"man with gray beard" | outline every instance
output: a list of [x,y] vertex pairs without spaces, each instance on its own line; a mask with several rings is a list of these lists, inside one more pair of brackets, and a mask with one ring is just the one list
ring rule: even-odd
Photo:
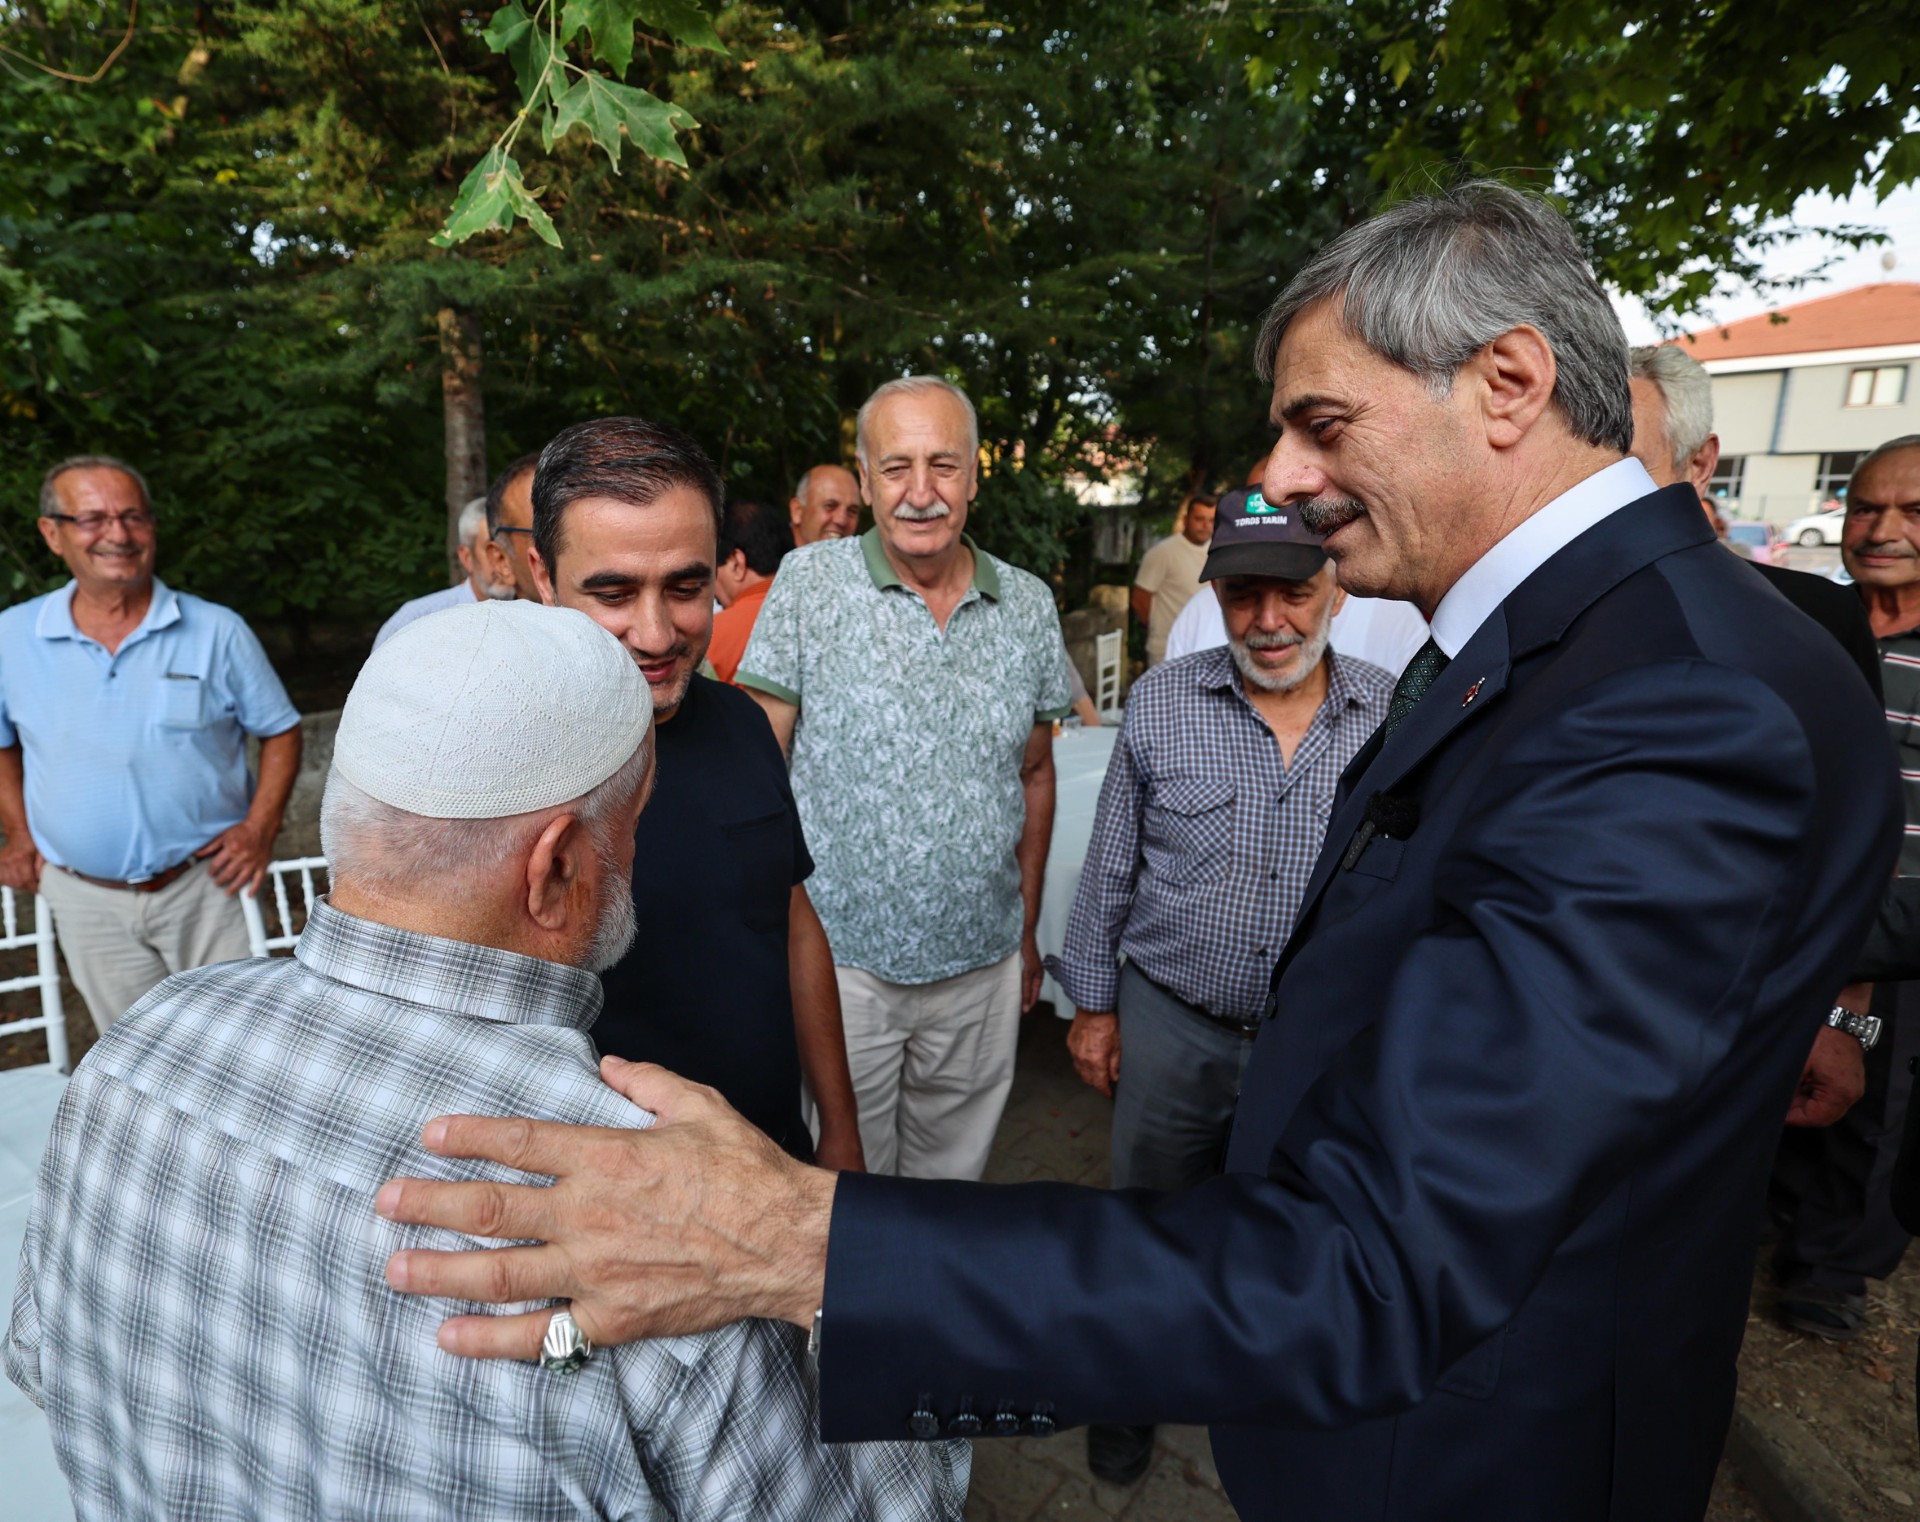
[[[1219,1171],[1246,1064],[1262,1019],[1271,972],[1289,937],[1342,770],[1386,716],[1394,679],[1381,668],[1329,651],[1330,624],[1345,598],[1326,555],[1295,509],[1274,507],[1256,491],[1238,490],[1221,499],[1201,580],[1214,582],[1229,643],[1157,666],[1134,685],[1103,790],[1063,952],[1047,964],[1077,1008],[1067,1041],[1081,1079],[1115,1099],[1111,1157],[1113,1186],[1171,1191],[1191,1187]],[[1088,1461],[1096,1476],[1118,1485],[1136,1481],[1152,1460],[1153,1427],[1094,1424],[1088,1431]]]

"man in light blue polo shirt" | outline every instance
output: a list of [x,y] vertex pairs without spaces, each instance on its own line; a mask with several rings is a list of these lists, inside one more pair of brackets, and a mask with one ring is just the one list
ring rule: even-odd
[[786,556],[767,596],[735,679],[765,707],[791,762],[791,783],[817,870],[808,887],[832,948],[867,1169],[950,1179],[980,1177],[1011,1084],[1019,1017],[1037,998],[1042,970],[1034,937],[1054,807],[1051,721],[1070,711],[1069,671],[1052,594],[1039,579],[980,550],[963,531],[978,484],[976,415],[963,392],[936,377],[912,377],[882,385],[861,409],[857,426],[861,484],[876,524],[865,536],[810,545]]
[[[104,456],[81,456],[54,465],[41,484],[39,531],[73,574],[68,586],[0,614],[0,884],[46,895],[74,979],[100,1032],[169,973],[249,954],[237,891],[261,884],[301,755],[299,718],[254,635],[233,611],[172,590],[155,578],[155,522],[145,482],[133,467]],[[262,737],[259,786],[246,766],[246,736]]]

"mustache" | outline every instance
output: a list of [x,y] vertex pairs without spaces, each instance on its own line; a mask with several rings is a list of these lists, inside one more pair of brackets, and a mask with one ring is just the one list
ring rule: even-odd
[[1272,650],[1290,648],[1304,643],[1307,637],[1295,632],[1277,631],[1271,634],[1249,633],[1242,642],[1248,647],[1257,650]]
[[1319,535],[1325,535],[1365,514],[1368,510],[1359,499],[1351,497],[1322,497],[1298,505],[1301,522],[1312,532]]
[[945,502],[936,500],[936,502],[924,508],[914,508],[903,502],[893,510],[893,515],[896,519],[909,522],[930,522],[950,516],[951,510]]
[[1915,558],[1917,552],[1911,542],[1904,539],[1884,542],[1871,542],[1863,546],[1857,553],[1876,555],[1886,557]]

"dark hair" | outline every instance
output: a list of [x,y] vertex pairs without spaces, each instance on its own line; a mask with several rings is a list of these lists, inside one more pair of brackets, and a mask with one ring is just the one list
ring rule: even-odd
[[575,424],[562,431],[540,453],[532,489],[534,545],[551,574],[556,566],[562,516],[567,505],[587,497],[604,497],[643,507],[674,487],[687,487],[705,495],[714,513],[716,536],[722,529],[723,486],[718,473],[703,449],[689,436],[672,425],[633,417],[608,417]]
[[516,458],[496,476],[486,496],[486,519],[490,538],[498,534],[505,494],[514,481],[538,465],[539,452],[531,452]]
[[777,511],[764,502],[756,500],[734,500],[725,506],[719,531],[717,559],[724,564],[736,549],[744,551],[748,568],[757,575],[773,575],[784,555],[795,547],[789,515],[784,509]]

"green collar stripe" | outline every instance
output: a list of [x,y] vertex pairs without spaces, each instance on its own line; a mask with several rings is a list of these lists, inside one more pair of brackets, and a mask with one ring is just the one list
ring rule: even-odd
[[[861,537],[861,548],[867,570],[876,591],[904,585],[888,560],[877,527],[868,529]],[[960,537],[973,556],[972,587],[984,597],[995,602],[1002,600],[1001,582],[996,570],[988,556],[980,550],[970,536],[963,533]]]

